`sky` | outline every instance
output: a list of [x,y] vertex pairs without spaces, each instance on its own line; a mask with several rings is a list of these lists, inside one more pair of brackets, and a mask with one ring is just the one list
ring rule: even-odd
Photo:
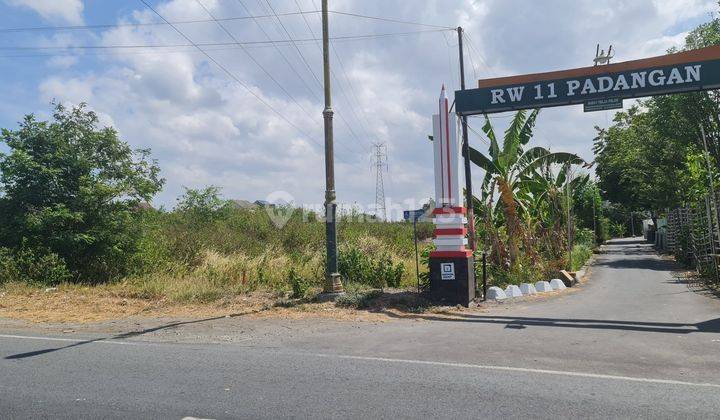
[[[0,127],[13,129],[28,112],[47,119],[53,101],[71,105],[84,102],[101,117],[101,124],[116,127],[122,139],[135,148],[151,148],[167,183],[153,203],[170,209],[186,188],[220,187],[225,198],[292,202],[310,207],[321,207],[324,197],[322,61],[320,44],[314,40],[321,34],[320,13],[296,13],[318,11],[321,0],[145,0],[162,18],[138,0],[0,0]],[[472,87],[477,79],[590,66],[598,43],[615,46],[615,62],[664,54],[669,48],[682,46],[686,33],[718,11],[717,0],[381,0],[330,0],[331,11],[388,18],[391,22],[337,13],[330,14],[331,54],[335,135],[337,197],[342,207],[372,211],[375,200],[374,144],[386,143],[388,158],[383,176],[386,197],[396,219],[402,209],[417,208],[433,194],[432,146],[427,139],[442,84],[452,91],[459,88],[457,34],[440,28],[462,26],[466,34],[466,81]],[[613,112],[583,113],[581,105],[541,111],[533,144],[573,152],[592,162],[593,127],[611,124]],[[512,114],[504,113],[491,118],[500,130]],[[471,146],[487,149],[481,138],[471,134]],[[480,132],[482,119],[470,118],[471,125]],[[477,185],[483,174],[476,167],[473,177]],[[204,44],[207,57],[191,44]],[[163,17],[176,25],[159,24]]]

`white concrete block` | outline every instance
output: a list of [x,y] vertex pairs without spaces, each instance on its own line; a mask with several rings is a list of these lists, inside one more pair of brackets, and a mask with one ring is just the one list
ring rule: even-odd
[[519,288],[523,295],[533,295],[537,293],[537,291],[534,285],[532,284],[526,283],[522,283]]
[[552,279],[550,282],[550,284],[553,290],[562,290],[566,289],[566,287],[563,281],[559,279]]
[[539,293],[551,292],[553,289],[549,282],[545,281],[540,281],[535,284],[536,291]]
[[505,293],[508,298],[520,297],[523,295],[519,287],[515,285],[508,285],[506,289],[505,288]]
[[485,297],[489,300],[502,300],[507,299],[507,296],[503,290],[504,289],[502,289],[498,287],[494,286],[487,289],[487,297]]

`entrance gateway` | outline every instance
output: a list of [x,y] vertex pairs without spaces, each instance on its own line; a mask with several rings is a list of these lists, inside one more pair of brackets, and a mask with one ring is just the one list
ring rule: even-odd
[[620,108],[623,99],[716,89],[720,87],[720,45],[650,58],[605,65],[542,73],[479,80],[478,88],[455,91],[455,113],[451,113],[444,86],[438,104],[438,114],[433,115],[435,194],[434,222],[436,226],[434,237],[435,250],[430,255],[430,294],[432,299],[447,303],[467,306],[475,298],[476,290],[473,252],[467,248],[467,210],[464,206],[460,184],[460,148],[458,142],[458,117],[519,110],[583,104],[586,112]]

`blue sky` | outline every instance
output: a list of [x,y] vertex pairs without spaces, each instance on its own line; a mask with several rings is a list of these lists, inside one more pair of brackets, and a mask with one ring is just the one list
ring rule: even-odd
[[[124,26],[86,30],[0,32],[0,126],[12,129],[26,112],[46,116],[52,99],[70,104],[86,102],[133,147],[151,147],[162,168],[168,184],[155,203],[171,207],[184,187],[220,186],[227,198],[262,199],[281,190],[298,203],[320,205],[323,199],[322,115],[320,47],[313,41],[278,46],[212,47],[211,56],[238,79],[234,80],[192,47],[141,49],[49,50],[12,50],[7,47],[46,47],[186,44],[185,40],[166,25]],[[591,65],[596,43],[614,44],[619,61],[655,55],[682,44],[685,33],[719,8],[715,0],[438,0],[424,1],[330,0],[331,10],[448,26],[462,25],[468,34],[467,79],[471,86],[475,79]],[[400,207],[412,207],[432,195],[432,157],[426,136],[431,130],[430,118],[441,85],[458,88],[456,41],[454,33],[437,31],[374,38],[335,41],[333,58],[336,116],[338,200],[366,208],[374,202],[374,179],[369,155],[374,142],[388,144],[390,169],[386,175],[386,195]],[[75,0],[0,0],[0,28],[151,23],[160,19],[139,1]],[[153,0],[151,5],[170,21],[209,20],[208,10],[216,19],[269,14],[316,10],[320,0]],[[538,123],[536,144],[574,152],[590,160],[594,125],[606,125],[612,118],[612,113],[583,114],[580,107],[544,110]],[[226,29],[242,42],[287,39],[286,29],[294,39],[309,39],[321,32],[318,14],[280,16],[284,30],[274,18],[223,21]],[[411,32],[434,28],[336,15],[330,16],[333,37]],[[226,43],[234,41],[215,22],[178,25],[196,43]],[[503,126],[509,115],[498,115],[496,124]],[[483,143],[473,136],[472,145],[483,149]],[[472,120],[478,130],[482,121]],[[282,119],[265,104],[282,114]]]

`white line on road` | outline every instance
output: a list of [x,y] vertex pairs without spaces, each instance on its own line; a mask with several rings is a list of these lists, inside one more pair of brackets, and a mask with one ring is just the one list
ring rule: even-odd
[[[700,383],[663,379],[635,377],[579,372],[502,366],[434,361],[390,358],[320,353],[283,353],[293,356],[316,357],[376,362],[436,366],[484,370],[530,373],[561,376],[577,377],[638,382],[655,384],[674,385],[701,387],[720,388],[720,384],[708,383]],[[86,341],[90,343],[141,346],[155,346],[159,343],[138,342],[100,339],[96,341],[67,338],[29,336],[0,334],[0,338],[71,342],[80,343]]]
[[474,369],[483,370],[504,371],[553,375],[601,379],[628,381],[658,384],[703,387],[720,388],[720,384],[706,383],[698,383],[672,380],[600,374],[578,372],[538,369],[502,366],[433,361],[389,358],[363,356],[341,355],[317,353],[312,354],[304,353],[298,353],[302,355],[316,357],[344,359],[366,361],[409,364],[437,366]]

